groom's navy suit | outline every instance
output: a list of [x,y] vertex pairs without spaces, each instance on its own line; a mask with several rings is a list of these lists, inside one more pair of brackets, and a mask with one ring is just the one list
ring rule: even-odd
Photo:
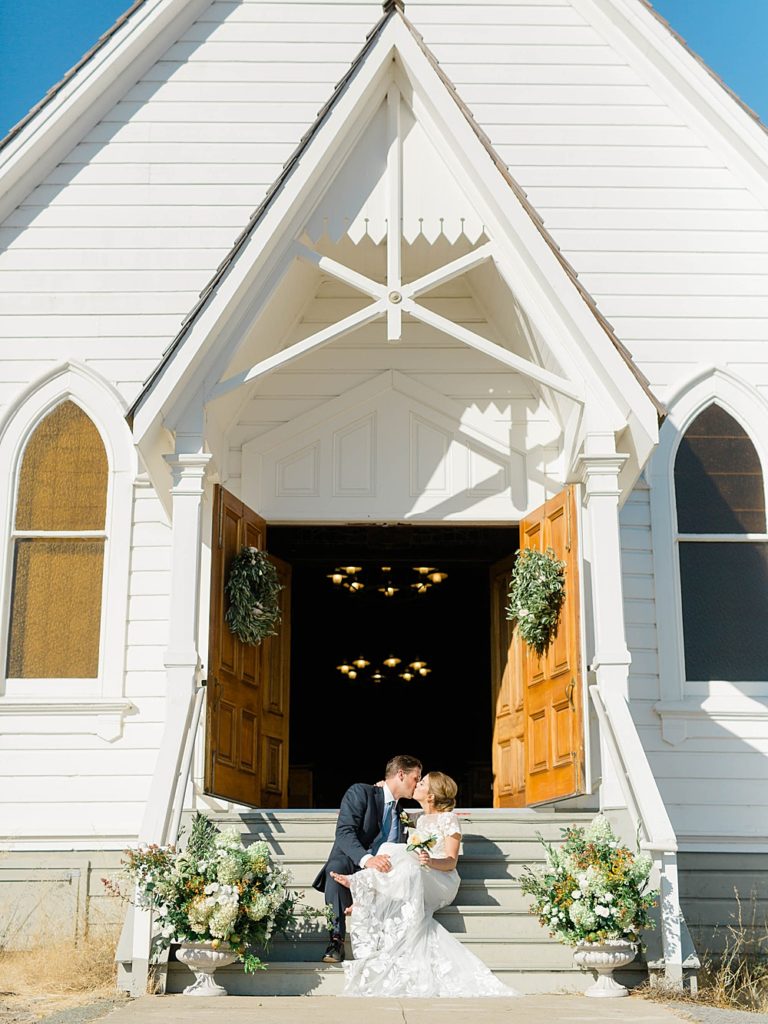
[[[349,788],[342,799],[336,829],[335,841],[327,861],[313,883],[314,888],[325,893],[326,901],[334,910],[333,934],[343,937],[346,933],[344,910],[353,904],[350,890],[334,881],[330,876],[331,871],[343,874],[351,874],[360,870],[360,861],[366,855],[374,852],[373,848],[381,836],[385,804],[384,788],[357,782]],[[396,801],[394,808],[396,827],[395,842],[405,842],[404,830],[399,818],[401,801]]]

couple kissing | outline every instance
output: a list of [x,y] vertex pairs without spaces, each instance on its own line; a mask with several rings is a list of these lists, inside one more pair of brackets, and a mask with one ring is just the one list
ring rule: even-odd
[[[341,801],[334,844],[326,862],[312,885],[324,893],[333,917],[329,946],[322,960],[327,963],[344,962],[347,918],[354,957],[345,963],[345,996],[442,997],[514,996],[519,994],[496,979],[491,971],[433,918],[435,912],[453,902],[461,881],[457,870],[462,829],[455,811],[457,785],[448,775],[434,770],[422,776],[422,762],[409,755],[396,755],[387,763],[383,785],[353,784]],[[413,830],[401,804],[404,799],[416,799],[422,811]]]

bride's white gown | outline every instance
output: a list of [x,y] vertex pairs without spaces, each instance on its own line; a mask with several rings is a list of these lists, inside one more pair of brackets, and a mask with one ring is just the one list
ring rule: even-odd
[[[346,982],[344,996],[455,997],[514,996],[520,994],[499,982],[487,967],[433,918],[435,911],[450,904],[456,896],[460,880],[457,870],[446,872],[421,866],[415,853],[407,852],[405,844],[386,843],[379,850],[392,858],[392,870],[387,873],[365,869],[351,876],[351,889],[354,901],[349,928],[355,960],[345,962]],[[438,836],[437,844],[429,853],[436,858],[445,857],[445,837],[461,833],[459,820],[453,811],[420,816],[415,827],[419,833]]]

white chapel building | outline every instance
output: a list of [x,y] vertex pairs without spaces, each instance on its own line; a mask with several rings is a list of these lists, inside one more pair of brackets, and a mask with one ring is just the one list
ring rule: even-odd
[[[274,826],[335,807],[349,782],[377,779],[389,755],[408,752],[459,780],[461,807],[491,835],[495,824],[605,809],[653,855],[663,897],[656,958],[670,977],[679,978],[714,925],[728,921],[734,886],[768,906],[768,142],[765,127],[641,0],[253,0],[139,0],[0,144],[0,833],[0,912],[38,915],[41,887],[74,937],[116,915],[98,880],[130,843],[174,841],[183,812],[257,813]],[[567,564],[567,595],[556,643],[541,661],[521,647],[504,610],[516,550],[552,547]],[[224,623],[228,565],[244,545],[273,556],[283,584],[281,629],[258,648],[240,644]],[[146,961],[149,925],[142,918],[125,932],[124,968]]]

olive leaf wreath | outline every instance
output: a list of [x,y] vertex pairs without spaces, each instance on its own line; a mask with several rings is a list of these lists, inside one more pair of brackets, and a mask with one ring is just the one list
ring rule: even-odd
[[279,582],[276,568],[265,552],[253,547],[243,547],[233,559],[225,586],[225,594],[230,604],[224,618],[231,632],[244,644],[258,645],[267,637],[276,635],[276,627],[280,620],[279,593],[282,588]]
[[546,652],[557,634],[560,612],[565,599],[565,562],[559,560],[551,547],[544,552],[534,549],[518,549],[508,596],[507,620],[516,620],[519,634],[525,643],[534,649],[540,657]]

